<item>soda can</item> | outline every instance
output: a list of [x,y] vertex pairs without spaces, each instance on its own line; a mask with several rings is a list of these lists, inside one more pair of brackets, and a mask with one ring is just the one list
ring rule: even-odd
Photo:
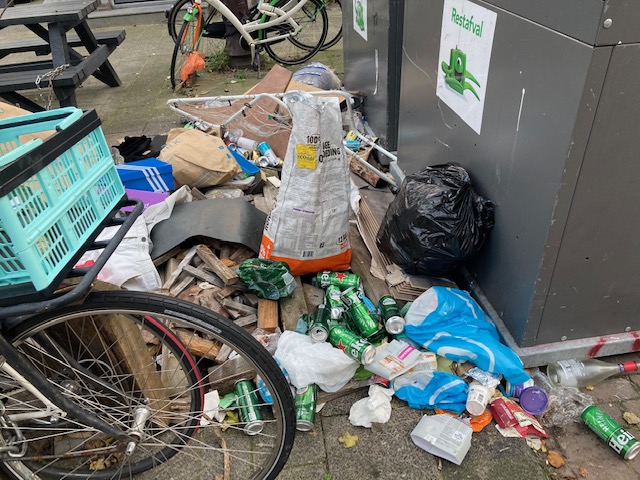
[[326,288],[330,285],[338,286],[342,291],[350,287],[360,288],[360,276],[346,272],[340,272],[324,271],[318,273],[316,277],[316,282],[319,287]]
[[394,297],[390,295],[385,295],[379,299],[378,305],[384,321],[385,328],[388,333],[396,335],[404,331],[405,323],[404,318],[399,313],[399,309],[396,301]]
[[257,166],[262,168],[270,166],[270,163],[268,158],[264,156],[261,156],[257,159],[256,164]]
[[365,365],[372,363],[376,353],[376,348],[369,342],[347,328],[339,325],[336,325],[331,328],[329,336],[329,341],[333,346],[342,350],[347,355]]
[[296,429],[300,431],[310,431],[314,427],[316,403],[317,399],[317,386],[314,384],[310,384],[303,388],[296,390],[295,401],[296,423]]
[[277,166],[280,162],[280,160],[275,154],[267,142],[261,142],[258,146],[258,150],[262,156],[266,157],[270,166]]
[[363,301],[360,297],[356,288],[350,287],[342,293],[341,297],[348,310],[350,321],[361,335],[368,338],[378,333],[381,328],[380,324],[370,313]]
[[330,310],[323,303],[317,306],[313,316],[311,316],[309,325],[308,334],[315,342],[322,342],[326,341],[329,335],[331,316]]
[[333,320],[338,320],[345,311],[345,306],[341,298],[341,293],[340,288],[334,285],[330,285],[326,288],[325,295],[325,305],[329,307],[330,313],[330,318]]
[[640,444],[636,438],[605,413],[597,407],[592,405],[588,407],[582,412],[581,417],[585,424],[610,446],[617,454],[626,460],[632,460],[640,452]]
[[235,142],[237,146],[238,147],[245,150],[258,150],[258,142],[245,137],[238,137]]
[[234,391],[237,396],[237,404],[239,408],[240,420],[245,423],[244,432],[249,435],[257,435],[263,430],[264,424],[261,410],[260,409],[256,390],[252,381],[248,379],[244,378],[235,382],[234,387]]

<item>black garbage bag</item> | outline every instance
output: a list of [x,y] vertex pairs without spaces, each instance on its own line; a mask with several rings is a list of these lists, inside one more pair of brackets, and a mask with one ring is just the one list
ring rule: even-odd
[[478,195],[473,188],[468,172],[458,164],[450,164],[431,166],[406,177],[396,197],[387,210],[377,235],[377,243],[380,250],[388,255],[390,259],[409,273],[433,276],[446,276],[480,249],[488,232],[494,225],[494,207],[490,201]]

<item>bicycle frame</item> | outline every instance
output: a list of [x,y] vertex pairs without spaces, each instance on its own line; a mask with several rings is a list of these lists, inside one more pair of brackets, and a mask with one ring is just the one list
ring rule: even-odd
[[[264,15],[259,19],[243,24],[227,6],[220,0],[203,0],[207,3],[218,10],[224,18],[230,22],[240,34],[250,47],[252,58],[255,58],[255,48],[258,45],[280,41],[296,35],[300,32],[302,27],[291,17],[305,6],[309,0],[300,0],[290,11],[285,11],[261,0],[256,8]],[[251,33],[283,24],[286,22],[293,28],[292,32],[281,34],[265,39],[254,39],[251,35]],[[263,21],[264,16],[275,17],[273,20]],[[202,0],[195,0],[195,3],[201,5]]]

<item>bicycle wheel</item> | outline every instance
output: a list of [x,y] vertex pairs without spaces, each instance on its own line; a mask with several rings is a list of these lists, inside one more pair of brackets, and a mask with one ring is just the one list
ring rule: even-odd
[[[150,294],[126,292],[93,292],[83,304],[65,308],[34,317],[6,331],[5,335],[46,378],[86,412],[127,433],[138,432],[140,439],[131,453],[125,453],[129,443],[106,435],[83,422],[83,418],[45,418],[26,420],[27,416],[42,409],[43,403],[5,374],[0,374],[0,397],[9,418],[15,418],[18,430],[24,437],[25,455],[3,463],[17,479],[41,477],[108,479],[125,478],[142,473],[139,478],[215,478],[252,479],[275,478],[287,460],[295,434],[294,406],[289,386],[273,358],[245,331],[210,311],[183,301]],[[261,422],[252,422],[240,412],[240,418],[228,414],[225,423],[207,406],[209,398],[233,393],[235,380],[250,379],[251,386],[256,375],[262,378],[273,399],[269,406],[259,399],[254,408],[263,417]],[[3,425],[1,432],[5,444],[16,431]],[[28,477],[19,471],[29,472],[34,477]],[[239,413],[234,405],[230,412]]]
[[[189,6],[193,3],[193,0],[178,0],[171,8],[167,14],[167,22],[168,32],[172,39],[175,41],[181,28],[185,12],[184,7]],[[203,22],[205,26],[214,21],[222,21],[223,19],[217,10],[205,1],[202,5],[203,13]]]
[[[293,65],[302,63],[313,57],[322,46],[326,38],[328,26],[328,16],[322,0],[307,0],[305,5],[299,10],[292,17],[301,28],[297,35],[265,44],[266,53],[277,62],[287,65]],[[267,37],[290,32],[293,28],[285,22],[278,26],[262,32],[267,32]],[[294,7],[300,0],[282,0],[275,6],[287,11]]]
[[342,37],[342,8],[340,0],[324,0],[326,11],[327,9],[328,21],[328,30],[326,38],[320,50],[325,50],[335,45]]

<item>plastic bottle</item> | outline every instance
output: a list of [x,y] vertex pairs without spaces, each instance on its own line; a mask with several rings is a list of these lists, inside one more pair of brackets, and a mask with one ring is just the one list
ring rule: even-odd
[[613,364],[594,359],[582,360],[571,359],[558,361],[548,365],[547,370],[547,374],[552,385],[557,386],[583,387],[599,383],[612,376],[625,373],[638,372],[639,363],[632,361],[617,364]]

